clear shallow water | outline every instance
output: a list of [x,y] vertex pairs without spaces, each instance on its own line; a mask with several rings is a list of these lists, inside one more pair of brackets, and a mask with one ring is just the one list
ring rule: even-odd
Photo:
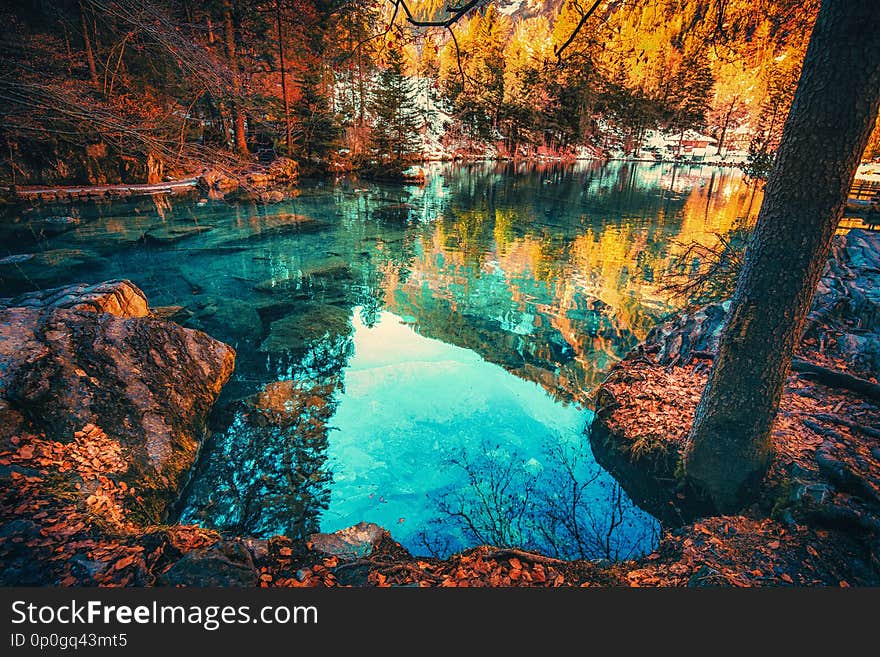
[[[218,403],[208,444],[186,495],[181,520],[263,535],[335,530],[362,520],[378,522],[414,553],[443,553],[484,542],[536,548],[565,556],[620,557],[650,549],[657,530],[654,520],[634,507],[611,478],[594,463],[583,430],[590,420],[589,393],[607,371],[671,307],[659,287],[674,255],[690,240],[710,241],[756,214],[760,201],[733,170],[615,163],[556,168],[478,166],[435,169],[427,187],[383,186],[360,182],[306,186],[295,200],[272,206],[156,199],[38,208],[24,216],[28,221],[0,232],[0,296],[68,282],[127,277],[144,289],[153,306],[182,306],[173,318],[234,345],[238,353],[236,371]],[[80,220],[75,229],[58,235],[26,230],[47,215],[72,213]]]

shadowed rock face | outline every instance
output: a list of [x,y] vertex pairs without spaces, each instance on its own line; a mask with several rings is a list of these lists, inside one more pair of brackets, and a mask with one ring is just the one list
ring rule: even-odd
[[207,414],[234,367],[235,350],[203,333],[149,315],[145,294],[128,281],[113,281],[93,286],[77,285],[4,300],[0,306],[0,439],[3,443],[24,430],[67,443],[88,425],[95,425],[120,443],[128,469],[118,477],[141,490],[147,512],[157,520],[164,519],[194,461],[202,441]]

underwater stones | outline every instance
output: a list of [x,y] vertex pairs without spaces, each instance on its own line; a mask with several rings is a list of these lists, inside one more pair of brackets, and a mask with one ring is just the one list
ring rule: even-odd
[[25,262],[35,257],[35,254],[31,253],[26,253],[22,254],[16,254],[0,258],[0,266],[14,265],[20,263]]
[[309,298],[309,292],[316,288],[325,290],[341,283],[346,283],[353,280],[354,276],[351,267],[343,260],[334,258],[305,266],[297,275],[280,278],[268,279],[254,285],[254,290],[261,293],[278,294],[289,296],[299,294],[304,298]]
[[181,322],[186,320],[193,316],[193,312],[184,306],[178,305],[170,305],[166,306],[155,307],[150,310],[155,318]]
[[115,218],[110,218],[83,226],[70,236],[76,243],[85,244],[91,249],[100,254],[113,254],[122,249],[130,248],[143,241],[144,234],[151,225],[145,217],[134,215]]
[[297,306],[293,313],[272,322],[267,336],[260,347],[260,351],[277,352],[305,349],[311,343],[326,337],[332,338],[351,333],[350,310],[329,304],[311,303],[304,303]]
[[373,219],[382,223],[394,225],[405,225],[409,222],[416,208],[412,205],[408,203],[393,203],[381,206],[373,210],[372,215]]
[[333,385],[315,385],[309,386],[300,381],[290,380],[268,382],[261,391],[245,401],[250,421],[258,426],[269,425],[283,427],[294,426],[307,411],[311,415],[317,414],[328,406],[335,389]]
[[219,245],[225,247],[247,245],[305,234],[317,233],[329,228],[330,224],[300,215],[280,215],[267,218],[257,231],[245,236],[226,241]]
[[312,549],[345,559],[356,559],[368,557],[380,544],[386,532],[383,528],[373,523],[361,522],[356,525],[331,533],[323,533],[311,534],[308,539]]
[[16,255],[0,259],[0,289],[9,294],[14,294],[45,287],[57,279],[59,270],[64,270],[66,274],[71,271],[92,266],[99,260],[97,255],[87,251],[63,248]]
[[303,268],[302,273],[303,277],[312,281],[324,280],[325,281],[348,280],[352,278],[352,271],[348,263],[343,260],[338,258],[317,262]]
[[240,339],[252,336],[256,339],[262,328],[262,321],[257,311],[252,304],[238,299],[225,299],[216,303],[209,303],[201,311],[195,315],[195,319],[210,333],[224,339]]
[[199,225],[197,226],[162,226],[150,229],[143,235],[142,240],[147,243],[152,243],[160,245],[172,244],[193,236],[199,235],[211,231],[214,226],[206,225]]
[[27,217],[27,213],[23,218],[0,222],[0,243],[9,245],[14,244],[18,246],[30,245],[68,232],[80,225],[80,218],[69,216]]
[[21,240],[30,240],[35,241],[53,237],[67,232],[74,229],[80,225],[80,219],[72,216],[49,216],[36,218],[25,218],[5,226],[3,232],[13,238]]
[[62,442],[70,442],[85,426],[95,426],[119,443],[128,469],[114,476],[137,488],[157,517],[165,517],[194,461],[203,438],[206,416],[232,372],[235,354],[233,349],[205,334],[148,315],[145,295],[128,281],[113,281],[95,286],[71,286],[11,300],[0,311],[0,401],[5,429],[43,434]]

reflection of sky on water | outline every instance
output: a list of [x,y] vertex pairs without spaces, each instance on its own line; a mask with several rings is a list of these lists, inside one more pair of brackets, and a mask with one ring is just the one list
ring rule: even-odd
[[[40,209],[30,215],[75,214],[82,220],[75,230],[30,244],[20,240],[0,257],[0,287],[9,295],[36,286],[128,278],[144,290],[153,306],[183,306],[176,320],[226,341],[237,349],[236,371],[216,407],[214,430],[188,492],[183,519],[243,533],[301,535],[366,519],[386,525],[398,539],[415,549],[417,533],[428,529],[452,546],[475,542],[451,522],[436,522],[445,496],[479,494],[479,485],[462,485],[471,474],[480,485],[504,476],[518,493],[507,501],[516,506],[526,498],[536,513],[553,509],[548,496],[564,470],[551,465],[547,445],[585,444],[580,433],[589,415],[589,393],[605,374],[672,306],[660,287],[673,259],[691,239],[707,243],[754,217],[761,199],[732,169],[613,162],[539,167],[528,165],[431,166],[425,187],[349,182],[304,184],[297,198],[271,206],[147,198]],[[616,494],[606,473],[596,475],[589,452],[576,469],[580,482],[591,481],[585,518],[600,528]],[[646,526],[644,517],[632,512],[616,533],[635,536]],[[524,525],[511,534],[512,541],[544,528]],[[29,251],[37,255],[4,265],[3,257]],[[460,467],[463,450],[474,463],[470,473]]]
[[416,546],[413,534],[423,530],[438,512],[425,499],[467,485],[457,470],[449,467],[449,459],[464,450],[480,449],[483,443],[501,444],[507,453],[516,453],[536,467],[544,457],[543,448],[557,441],[579,442],[589,411],[556,402],[539,385],[515,377],[496,364],[487,363],[475,352],[421,336],[394,314],[383,312],[375,326],[368,328],[354,315],[354,353],[345,372],[345,391],[331,424],[336,430],[330,432],[328,454],[334,476],[329,510],[323,515],[322,530],[333,531],[366,519],[389,528],[397,539],[412,547]]

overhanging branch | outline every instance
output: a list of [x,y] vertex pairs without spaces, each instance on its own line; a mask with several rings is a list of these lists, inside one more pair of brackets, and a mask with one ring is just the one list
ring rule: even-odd
[[449,15],[445,20],[421,20],[416,18],[407,4],[406,0],[391,0],[395,7],[395,14],[398,9],[402,9],[408,23],[416,27],[432,27],[449,28],[484,0],[469,0],[463,4],[458,6],[447,6],[446,11]]
[[554,53],[557,57],[557,60],[561,62],[563,52],[571,45],[589,18],[592,16],[603,0],[595,0],[591,7],[582,15],[578,23],[572,32],[563,44],[558,47],[554,46]]

